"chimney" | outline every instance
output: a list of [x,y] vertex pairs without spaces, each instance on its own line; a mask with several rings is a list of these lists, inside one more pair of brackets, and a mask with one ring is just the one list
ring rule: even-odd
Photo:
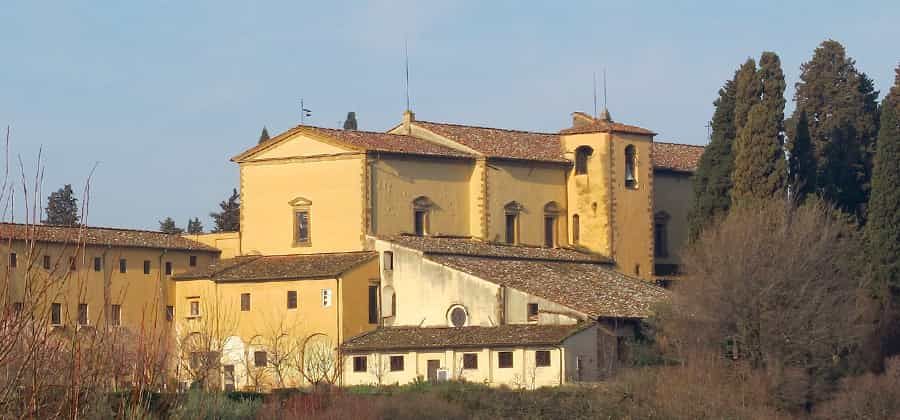
[[357,130],[358,126],[355,112],[348,112],[346,119],[343,124],[343,130]]

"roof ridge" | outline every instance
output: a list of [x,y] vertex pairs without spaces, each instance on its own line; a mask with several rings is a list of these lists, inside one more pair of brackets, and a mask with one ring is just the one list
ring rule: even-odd
[[558,133],[544,132],[531,131],[525,130],[504,128],[483,126],[477,125],[465,124],[453,123],[439,122],[420,120],[416,120],[412,122],[414,124],[419,122],[432,124],[445,125],[459,127],[464,127],[482,129],[486,129],[510,132],[529,134],[545,135],[552,136],[558,136]]
[[684,143],[679,143],[668,141],[662,141],[654,140],[653,143],[658,144],[665,144],[672,145],[685,146],[690,147],[705,148],[705,146],[703,145],[688,144]]
[[150,233],[165,235],[169,235],[181,237],[181,234],[169,233],[158,231],[142,229],[116,227],[96,226],[79,225],[75,226],[57,225],[30,223],[0,222],[0,225],[20,226],[24,227],[51,228],[74,229],[91,229],[115,231]]
[[611,262],[603,259],[603,256],[595,256],[591,254],[585,254],[585,259],[567,259],[563,257],[551,257],[553,256],[543,257],[513,256],[505,255],[487,255],[483,254],[448,251],[436,251],[424,250],[422,254],[453,256],[461,256],[473,258],[495,259],[506,260],[536,261],[553,262],[578,263],[610,265]]
[[321,127],[317,126],[309,125],[298,125],[293,128],[296,129],[309,128],[330,131],[336,131],[356,133],[371,134],[384,135],[402,137],[413,138],[419,140],[423,140],[419,138],[405,134],[399,134],[395,133],[374,131],[364,130],[351,130],[336,128]]

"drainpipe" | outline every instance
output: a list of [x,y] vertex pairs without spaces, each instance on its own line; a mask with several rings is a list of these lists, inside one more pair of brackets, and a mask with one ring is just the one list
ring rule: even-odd
[[561,345],[556,346],[559,352],[559,370],[558,368],[559,376],[559,384],[561,387],[564,383],[565,373],[565,348]]

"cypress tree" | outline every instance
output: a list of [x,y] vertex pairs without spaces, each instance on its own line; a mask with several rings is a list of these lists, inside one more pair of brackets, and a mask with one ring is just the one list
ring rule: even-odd
[[44,224],[66,226],[77,226],[80,220],[77,199],[70,184],[66,185],[48,196],[47,206],[45,210],[46,215],[46,219],[42,221]]
[[215,224],[214,232],[219,232],[240,231],[240,196],[234,188],[233,193],[227,200],[220,202],[219,206],[221,211],[209,213],[213,219]]
[[183,229],[178,228],[174,220],[170,217],[166,217],[163,221],[159,221],[159,231],[168,234],[179,234],[183,233]]
[[793,134],[787,146],[789,152],[788,171],[789,180],[788,184],[791,190],[792,198],[798,202],[804,201],[807,196],[815,191],[816,185],[816,164],[809,131],[807,116],[805,112],[801,112],[793,130]]
[[795,99],[796,105],[794,116],[796,120],[803,111],[807,114],[817,169],[817,190],[825,198],[847,212],[856,215],[859,220],[864,220],[871,170],[871,159],[877,128],[877,93],[871,80],[855,68],[855,62],[847,56],[844,47],[836,41],[827,40],[817,47],[811,60],[802,65],[800,80],[796,85]]
[[192,234],[199,234],[203,233],[203,226],[199,218],[195,216],[195,218],[189,220],[187,227],[187,233]]
[[759,70],[757,76],[761,89],[760,100],[752,105],[745,124],[739,132],[734,148],[734,171],[732,177],[733,184],[732,197],[734,203],[741,204],[776,196],[784,191],[787,171],[783,148],[784,118],[784,97],[785,83],[780,61],[777,55],[771,52],[764,52],[761,57]]
[[270,137],[266,127],[264,126],[261,132],[258,143],[262,143],[270,139]]

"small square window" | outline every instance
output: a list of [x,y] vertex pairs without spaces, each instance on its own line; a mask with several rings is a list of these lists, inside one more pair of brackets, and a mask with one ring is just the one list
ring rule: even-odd
[[113,304],[110,308],[110,319],[111,325],[116,326],[121,325],[121,305]]
[[539,307],[538,303],[528,303],[527,308],[527,317],[528,321],[537,321],[539,317]]
[[288,291],[287,294],[287,308],[290,309],[296,309],[298,304],[297,297],[297,291]]
[[43,258],[43,268],[46,270],[50,270],[51,268],[51,257],[48,255],[44,255]]
[[190,255],[189,258],[189,266],[194,267],[198,266],[197,265],[197,256],[195,255]]
[[88,305],[83,303],[78,305],[78,324],[82,326],[88,325]]
[[502,351],[498,353],[498,368],[513,368],[513,353],[510,351]]
[[145,275],[149,275],[151,270],[151,261],[149,260],[144,260],[143,265],[143,271]]
[[463,353],[463,369],[478,369],[478,357],[477,353]]
[[367,356],[353,356],[353,372],[367,372]]
[[127,260],[125,259],[120,259],[119,262],[119,269],[120,273],[126,273],[127,271]]
[[250,311],[250,293],[242,293],[240,296],[240,301],[241,311]]
[[535,352],[535,366],[540,367],[546,367],[551,365],[550,351],[546,350],[539,350]]
[[383,269],[386,270],[393,270],[393,252],[391,251],[384,251],[383,256]]
[[93,262],[93,267],[95,272],[100,272],[102,268],[102,258],[100,257],[94,257]]
[[267,353],[264,351],[255,351],[254,354],[254,363],[255,367],[266,367],[267,365]]
[[61,303],[51,303],[51,325],[61,325]]
[[390,356],[390,371],[404,371],[404,356],[400,355],[398,356]]
[[173,268],[172,267],[172,263],[168,261],[165,264],[165,275],[171,275],[172,273]]
[[173,321],[174,319],[175,312],[174,310],[174,306],[170,305],[166,305],[166,320],[169,321]]
[[200,302],[197,300],[192,300],[194,301],[190,301],[190,316],[192,317],[196,317],[200,315],[199,304]]
[[9,256],[9,264],[10,268],[16,268],[17,266],[17,254],[15,253],[10,253]]

